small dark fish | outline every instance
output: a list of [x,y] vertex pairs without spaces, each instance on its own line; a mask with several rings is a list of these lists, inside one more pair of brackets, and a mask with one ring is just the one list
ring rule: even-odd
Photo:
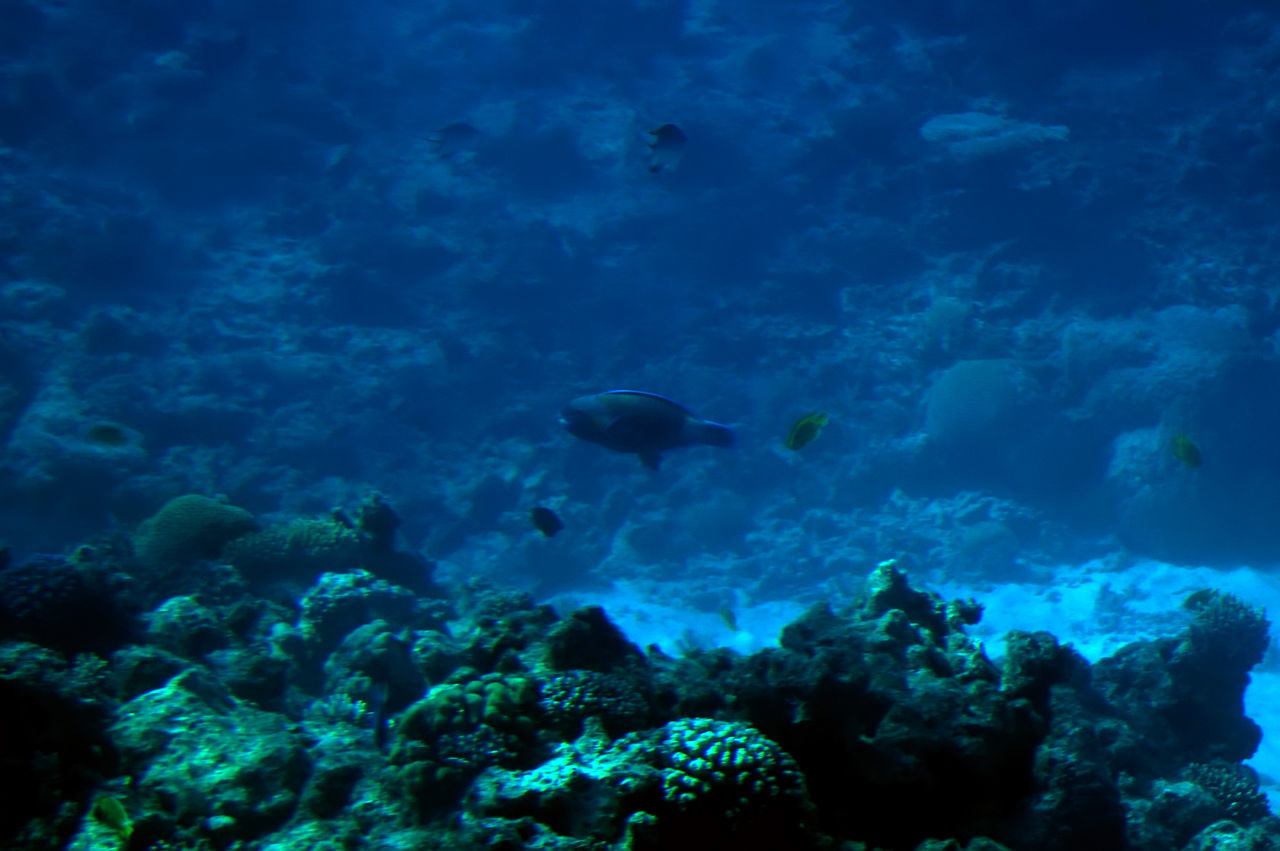
[[810,412],[799,418],[791,427],[784,441],[784,445],[791,450],[798,450],[806,446],[819,436],[820,432],[828,424],[828,417],[826,413]]
[[387,743],[387,730],[386,706],[389,688],[387,681],[383,680],[374,684],[370,690],[368,704],[371,711],[371,723],[375,746],[379,752],[385,752]]
[[1185,467],[1193,469],[1201,467],[1202,461],[1202,454],[1197,444],[1187,434],[1179,433],[1174,436],[1171,441],[1171,449],[1173,454]]
[[1215,589],[1203,588],[1190,593],[1183,601],[1183,607],[1194,611],[1199,611],[1207,608],[1213,604],[1220,596],[1220,592]]
[[561,519],[552,509],[541,506],[537,506],[530,510],[530,518],[533,525],[544,537],[553,537],[565,527]]
[[727,606],[723,606],[719,609],[718,613],[725,625],[730,631],[735,632],[739,631],[739,627],[737,621],[736,614],[732,609]]
[[469,151],[473,146],[480,133],[476,128],[464,122],[455,122],[440,128],[432,135],[424,138],[433,144],[435,154],[442,158],[447,158]]
[[85,433],[89,441],[107,447],[122,447],[129,443],[129,433],[125,428],[115,423],[105,421],[101,421],[90,426]]
[[736,444],[736,434],[727,426],[699,418],[682,405],[658,394],[629,390],[614,390],[574,399],[561,411],[560,422],[569,433],[583,440],[597,444],[618,452],[637,454],[646,467],[658,469],[661,452],[680,447],[696,445],[731,447]]
[[656,173],[663,170],[673,170],[679,162],[688,139],[680,128],[673,124],[664,124],[648,133],[655,138],[649,143],[650,151],[650,158],[648,167],[649,173]]

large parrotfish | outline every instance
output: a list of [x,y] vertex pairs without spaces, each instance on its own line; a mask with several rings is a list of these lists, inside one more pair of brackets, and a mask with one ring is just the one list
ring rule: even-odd
[[561,413],[560,422],[569,433],[579,438],[618,452],[637,454],[646,467],[658,469],[662,452],[681,447],[696,445],[731,447],[736,444],[736,434],[728,426],[702,419],[675,401],[654,393],[630,390],[613,390],[593,395],[578,397],[569,402]]

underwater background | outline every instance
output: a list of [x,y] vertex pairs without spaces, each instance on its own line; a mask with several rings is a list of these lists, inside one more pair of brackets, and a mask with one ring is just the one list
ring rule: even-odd
[[[507,0],[456,2],[0,0],[0,695],[18,722],[0,732],[0,763],[24,790],[0,801],[0,846],[17,849],[713,848],[1138,849],[1280,848],[1280,668],[1264,614],[1280,608],[1280,10],[1245,2],[794,2]],[[566,431],[567,413],[620,388],[662,395],[597,423],[612,439]],[[659,446],[664,416],[685,431]],[[713,446],[704,418],[733,432]]]

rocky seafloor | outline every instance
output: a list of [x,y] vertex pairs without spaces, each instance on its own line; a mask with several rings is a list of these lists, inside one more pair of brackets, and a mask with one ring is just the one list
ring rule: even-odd
[[1267,617],[1230,594],[1204,590],[1187,597],[1188,624],[1178,635],[1130,644],[1093,665],[1047,632],[1011,633],[997,663],[965,631],[983,616],[973,601],[948,601],[917,587],[891,560],[873,567],[850,605],[817,605],[782,630],[777,647],[748,654],[695,648],[679,658],[633,645],[598,606],[561,613],[487,580],[438,585],[431,562],[394,546],[399,517],[380,496],[330,516],[267,525],[226,502],[191,494],[173,500],[132,533],[110,532],[62,554],[7,558],[0,572],[0,681],[8,717],[0,754],[11,791],[0,797],[0,844],[7,849],[430,849],[434,848],[705,849],[1264,849],[1280,847],[1280,828],[1244,761],[1254,753],[1262,732],[1243,712],[1243,691],[1267,647]]

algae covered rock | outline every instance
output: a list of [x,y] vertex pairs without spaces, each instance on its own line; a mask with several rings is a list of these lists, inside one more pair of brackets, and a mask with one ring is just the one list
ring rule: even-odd
[[217,680],[195,668],[122,706],[111,731],[130,773],[136,778],[135,791],[149,812],[161,813],[171,821],[180,837],[224,847],[235,841],[250,841],[276,830],[293,816],[312,765],[299,731],[286,717],[238,704]]
[[642,664],[644,658],[637,647],[630,642],[599,606],[587,606],[573,612],[554,626],[546,638],[546,665],[555,670],[582,669],[603,672],[607,672],[632,664]]
[[325,648],[333,648],[353,629],[376,620],[405,625],[424,626],[440,625],[434,615],[435,609],[429,607],[409,590],[377,578],[365,570],[352,570],[347,572],[322,574],[302,597],[300,623],[303,636]]
[[147,626],[146,637],[152,645],[180,656],[191,658],[199,658],[213,651],[227,646],[231,640],[230,632],[216,610],[203,604],[197,595],[182,595],[169,598],[146,616]]

